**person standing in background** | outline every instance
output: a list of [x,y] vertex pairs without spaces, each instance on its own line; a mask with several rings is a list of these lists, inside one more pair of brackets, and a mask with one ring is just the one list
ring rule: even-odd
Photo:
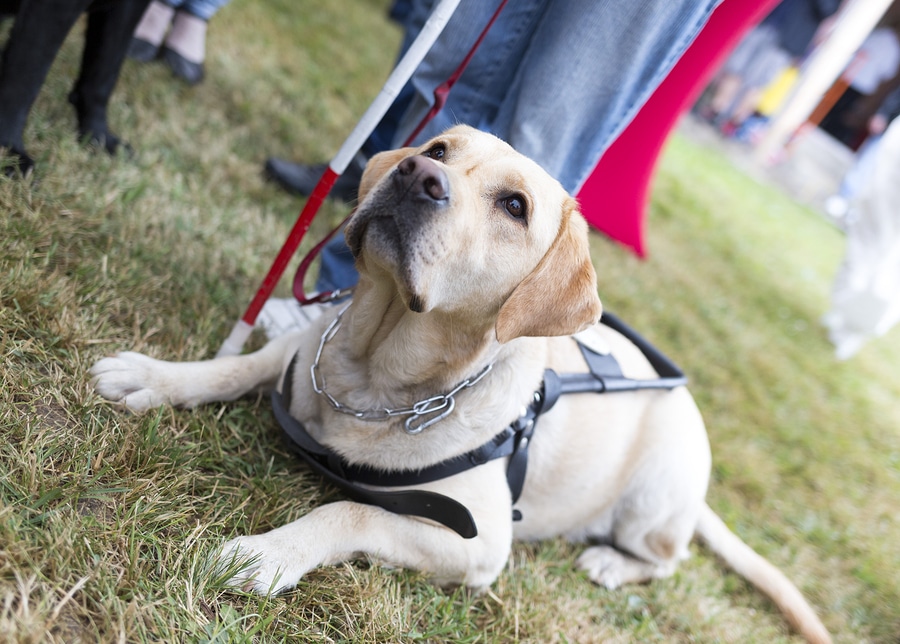
[[128,53],[129,57],[140,62],[148,62],[159,57],[167,64],[175,76],[194,86],[204,79],[205,47],[208,21],[230,0],[152,0],[136,29]]

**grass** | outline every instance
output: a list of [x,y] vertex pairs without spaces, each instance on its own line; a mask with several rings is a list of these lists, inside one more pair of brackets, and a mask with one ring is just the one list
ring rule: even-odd
[[[133,160],[96,155],[78,145],[65,96],[77,68],[83,24],[66,43],[31,114],[25,142],[39,163],[39,184],[0,179],[0,605],[0,641],[625,642],[795,642],[772,605],[700,547],[672,578],[613,592],[594,587],[572,567],[580,549],[560,541],[515,545],[507,570],[485,595],[435,590],[419,575],[362,562],[317,570],[285,597],[261,598],[226,592],[206,561],[226,537],[273,528],[334,497],[283,451],[266,401],[259,397],[200,409],[127,415],[100,400],[89,387],[87,370],[96,358],[132,347],[169,360],[211,357],[254,292],[301,205],[260,178],[261,161],[272,153],[316,162],[331,157],[384,81],[399,41],[399,31],[385,19],[386,0],[262,1],[231,3],[212,22],[207,82],[195,89],[182,88],[161,66],[126,64],[110,110],[113,125],[139,151]],[[648,223],[650,258],[642,262],[597,234],[591,240],[603,300],[685,367],[708,425],[715,459],[709,502],[747,542],[787,572],[810,598],[839,642],[896,642],[900,636],[900,524],[896,521],[900,482],[900,331],[872,342],[848,363],[837,363],[817,318],[827,309],[830,282],[842,255],[843,239],[816,214],[742,175],[715,153],[677,136],[665,151]],[[347,207],[327,204],[308,238],[317,240]]]

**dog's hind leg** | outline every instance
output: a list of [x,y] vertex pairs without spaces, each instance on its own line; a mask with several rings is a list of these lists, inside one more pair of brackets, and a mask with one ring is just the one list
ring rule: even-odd
[[80,74],[68,99],[76,110],[79,134],[81,138],[101,147],[111,154],[115,153],[121,145],[128,149],[108,128],[107,107],[115,86],[133,33],[150,0],[120,0],[116,2],[95,2],[96,7],[90,7]]
[[613,545],[599,545],[588,548],[578,559],[577,566],[588,573],[589,578],[597,584],[613,589],[626,584],[639,583],[670,576],[675,570],[679,561],[687,557],[688,545],[693,535],[696,519],[693,513],[670,517],[657,526],[643,519],[629,519],[620,523],[614,531]]
[[32,0],[22,3],[14,22],[0,65],[0,147],[5,148],[15,158],[16,168],[7,168],[7,174],[18,169],[24,176],[33,168],[34,162],[24,149],[23,134],[28,115],[59,49],[75,21],[88,4],[90,0]]
[[[695,405],[685,389],[667,394],[645,413],[642,455],[614,508],[594,528],[593,534],[604,535],[614,547],[604,546],[589,548],[580,558],[578,564],[594,582],[612,589],[626,583],[638,583],[672,575],[679,561],[687,558],[700,511],[704,504],[710,468],[710,451],[703,424]],[[681,418],[677,426],[667,421],[672,418]]]
[[615,513],[615,520],[603,544],[588,548],[577,560],[578,568],[587,572],[592,581],[611,590],[626,584],[639,583],[670,576],[675,570],[679,561],[688,557],[688,546],[693,536],[697,512],[690,504],[679,503],[667,497],[664,491],[658,488],[641,496],[640,500],[624,499]]
[[167,404],[183,407],[193,407],[207,402],[233,400],[251,392],[275,387],[285,365],[285,360],[290,358],[301,342],[302,333],[289,333],[275,339],[254,353],[195,362],[170,362],[159,360],[134,352],[125,352],[100,360],[91,368],[92,382],[97,392],[106,399],[121,403],[133,411],[140,411]]

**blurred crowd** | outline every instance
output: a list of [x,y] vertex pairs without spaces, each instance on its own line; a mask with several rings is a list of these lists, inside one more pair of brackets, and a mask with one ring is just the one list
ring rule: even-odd
[[[806,128],[817,127],[853,153],[853,162],[834,194],[823,203],[826,214],[846,232],[845,257],[833,281],[830,308],[822,319],[839,360],[852,357],[869,339],[884,334],[900,320],[900,118],[900,12],[893,5],[867,37],[806,121]],[[805,62],[828,38],[847,0],[783,0],[733,51],[693,109],[696,115],[709,123],[723,136],[752,146],[758,143],[804,70]]]

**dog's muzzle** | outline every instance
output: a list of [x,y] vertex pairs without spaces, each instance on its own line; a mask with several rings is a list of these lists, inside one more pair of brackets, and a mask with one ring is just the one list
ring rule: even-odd
[[368,228],[373,228],[375,233],[373,241],[384,249],[384,245],[404,252],[417,242],[417,237],[433,215],[445,210],[450,205],[450,181],[441,164],[419,154],[402,160],[370,195],[362,203],[345,230],[346,238],[354,256],[359,257]]

